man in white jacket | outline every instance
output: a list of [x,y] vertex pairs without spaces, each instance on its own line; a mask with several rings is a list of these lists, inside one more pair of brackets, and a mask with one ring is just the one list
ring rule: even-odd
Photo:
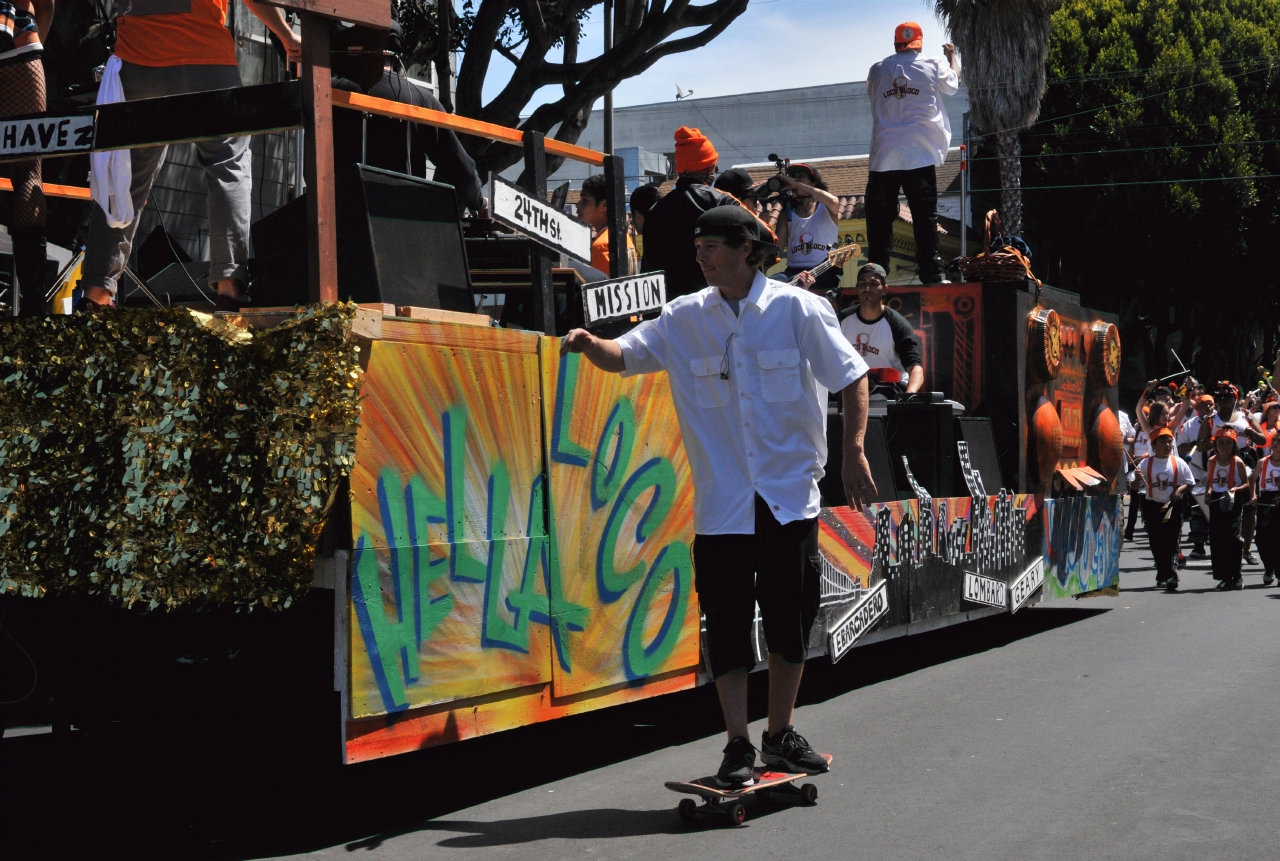
[[890,271],[893,223],[898,214],[898,190],[904,191],[911,212],[917,249],[917,267],[921,284],[945,283],[944,270],[938,253],[936,168],[944,163],[952,138],[943,98],[958,92],[959,74],[954,45],[942,46],[948,62],[921,56],[922,32],[918,24],[909,21],[895,28],[895,53],[871,67],[866,83],[872,106],[873,128],[865,202],[869,261]]

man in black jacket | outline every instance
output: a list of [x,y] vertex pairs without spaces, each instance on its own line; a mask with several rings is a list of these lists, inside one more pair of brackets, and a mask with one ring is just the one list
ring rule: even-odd
[[884,301],[887,290],[887,274],[879,264],[869,263],[859,269],[856,285],[860,301],[857,307],[844,313],[841,325],[842,331],[870,368],[894,368],[906,377],[906,392],[911,393],[920,391],[924,383],[919,344],[908,321],[897,312],[885,306]]
[[[343,108],[335,108],[333,123],[335,174],[355,163],[425,177],[426,159],[435,166],[434,180],[454,186],[460,204],[476,214],[486,207],[474,162],[452,130],[378,116],[368,116],[367,127],[362,128],[362,112]],[[334,88],[443,112],[444,107],[431,92],[417,85],[393,69],[400,64],[394,55],[400,50],[400,26],[394,21],[387,39],[387,54],[381,79],[367,89],[348,79],[335,76],[331,82]]]
[[654,205],[644,219],[643,244],[644,251],[643,272],[664,271],[668,300],[703,289],[707,283],[697,259],[693,242],[695,222],[702,213],[719,206],[740,206],[733,196],[711,188],[711,183],[716,171],[718,155],[708,139],[697,129],[682,127],[675,132],[676,149],[675,166],[679,177],[675,188]]

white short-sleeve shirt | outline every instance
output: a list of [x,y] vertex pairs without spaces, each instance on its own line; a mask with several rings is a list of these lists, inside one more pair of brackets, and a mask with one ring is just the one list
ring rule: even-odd
[[1194,486],[1195,480],[1187,463],[1179,457],[1159,458],[1153,455],[1147,455],[1139,465],[1144,480],[1148,480],[1146,495],[1152,502],[1167,503],[1178,486]]
[[694,523],[695,534],[751,534],[755,532],[754,497],[758,493],[769,505],[780,524],[818,516],[821,503],[818,485],[826,464],[827,391],[840,391],[866,374],[867,366],[842,334],[831,306],[825,299],[768,279],[758,271],[748,296],[740,302],[737,317],[716,286],[672,300],[657,319],[644,323],[617,339],[625,364],[624,376],[667,370],[695,488]]

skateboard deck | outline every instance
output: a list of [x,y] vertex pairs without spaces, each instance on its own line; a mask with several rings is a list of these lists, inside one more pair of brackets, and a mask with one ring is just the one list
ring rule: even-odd
[[[797,788],[794,781],[813,776],[804,772],[798,773],[780,771],[767,766],[754,768],[755,782],[751,785],[736,789],[725,788],[717,785],[714,776],[703,777],[693,781],[668,781],[663,785],[674,792],[699,796],[705,803],[698,805],[691,799],[682,800],[678,809],[682,818],[690,820],[698,811],[726,815],[733,824],[739,824],[746,819],[745,807],[740,803],[740,799],[751,794],[776,792],[798,795],[805,804],[815,804],[817,796],[817,787],[810,783]],[[834,760],[830,754],[820,754],[829,765]]]

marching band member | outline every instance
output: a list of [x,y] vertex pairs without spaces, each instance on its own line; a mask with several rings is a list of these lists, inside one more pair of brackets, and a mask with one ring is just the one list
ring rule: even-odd
[[1154,431],[1151,444],[1152,450],[1137,467],[1147,491],[1141,507],[1150,549],[1157,568],[1156,585],[1172,591],[1178,587],[1178,578],[1175,570],[1182,519],[1182,497],[1195,482],[1188,464],[1174,453],[1174,433],[1169,427],[1162,427]]

